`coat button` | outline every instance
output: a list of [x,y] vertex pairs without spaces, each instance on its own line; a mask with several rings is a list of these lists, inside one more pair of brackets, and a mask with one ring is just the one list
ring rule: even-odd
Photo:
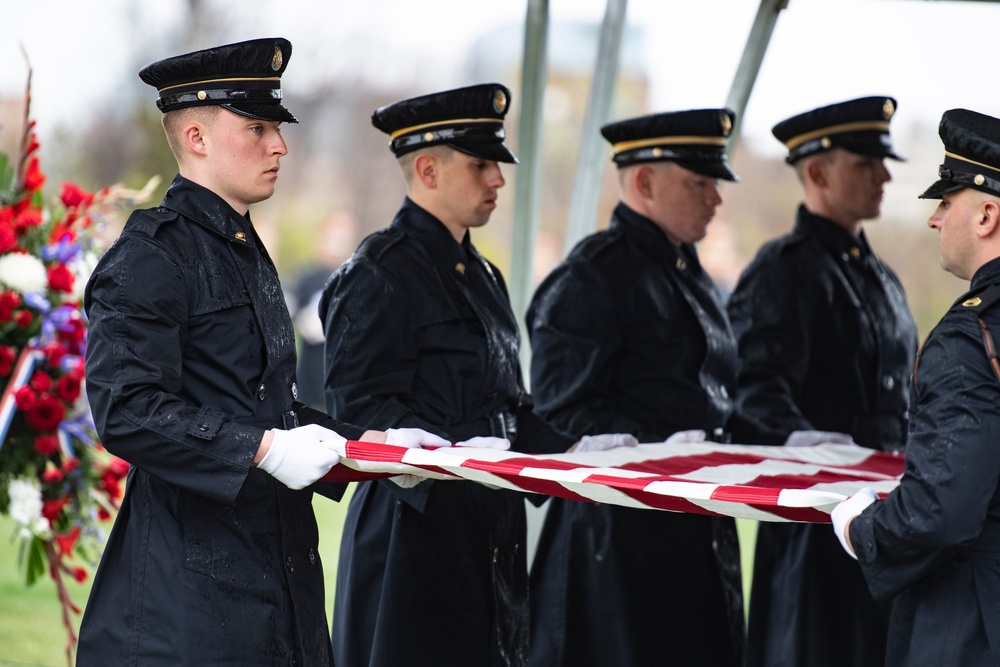
[[308,555],[308,559],[311,565],[315,565],[316,561],[316,555],[313,549],[310,549]]
[[286,557],[286,565],[287,569],[291,572],[295,572],[294,564],[293,560],[291,556]]
[[885,389],[890,390],[894,387],[895,382],[893,376],[887,375],[883,377],[882,383]]
[[259,400],[261,401],[265,400],[266,396],[265,386],[263,384],[259,386],[257,395]]
[[199,425],[199,430],[202,432],[207,432],[209,429],[208,425],[204,424],[200,424],[202,425]]

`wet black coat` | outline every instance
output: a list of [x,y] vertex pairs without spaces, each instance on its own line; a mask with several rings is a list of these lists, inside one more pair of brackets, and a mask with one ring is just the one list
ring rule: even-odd
[[[811,214],[802,205],[793,232],[765,245],[740,279],[728,304],[730,318],[739,343],[741,363],[732,428],[735,441],[780,445],[793,430],[823,430],[850,434],[859,445],[896,452],[905,444],[909,382],[917,343],[915,325],[897,276],[873,253],[863,233],[858,238],[832,222]],[[760,523],[758,531],[748,629],[748,665],[882,665],[888,611],[872,600],[856,567],[826,525]]]
[[[293,491],[250,465],[266,428],[281,427],[281,413],[297,408],[303,423],[320,421],[347,437],[358,437],[363,430],[337,423],[294,401],[295,346],[293,330],[274,268],[250,222],[215,194],[178,175],[159,208],[134,212],[116,243],[104,255],[86,288],[85,305],[91,321],[86,365],[88,394],[100,438],[109,451],[132,463],[122,506],[97,573],[81,627],[78,665],[329,665],[330,660],[321,569],[311,490]],[[336,496],[343,490],[326,484],[324,491]]]
[[875,599],[892,602],[886,665],[911,667],[945,665],[980,667],[1000,665],[1000,426],[1000,385],[985,348],[976,311],[991,331],[994,347],[1000,333],[1000,306],[995,303],[979,312],[974,300],[1000,288],[1000,260],[993,260],[975,273],[969,293],[960,297],[931,333],[920,352],[913,391],[913,414],[906,450],[906,468],[901,483],[884,502],[875,503],[851,523],[850,535],[861,569]]
[[[573,435],[632,432],[643,442],[660,442],[676,431],[701,428],[711,433],[727,423],[736,373],[736,345],[717,290],[700,266],[693,246],[674,247],[654,223],[619,204],[608,229],[584,239],[538,288],[527,315],[532,347],[531,385],[539,414]],[[661,664],[721,666],[742,664],[743,618],[738,546],[733,520],[552,499],[531,573],[532,598],[531,665],[576,667],[587,665],[643,666]]]
[[[518,359],[519,335],[501,273],[475,250],[467,235],[460,245],[437,219],[407,199],[390,227],[368,237],[328,284],[319,308],[327,336],[327,407],[338,418],[363,421],[375,427],[420,427],[454,441],[492,433],[486,417],[502,409],[517,414],[519,432],[513,447],[522,451],[563,452],[573,441],[552,430],[531,413],[522,384]],[[390,481],[360,483],[350,503],[343,534],[333,617],[333,641],[336,665],[355,666],[522,665],[527,638],[524,496],[467,482],[425,482],[405,490]]]

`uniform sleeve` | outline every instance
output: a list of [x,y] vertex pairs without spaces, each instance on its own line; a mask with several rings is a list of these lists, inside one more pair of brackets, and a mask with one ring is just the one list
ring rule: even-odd
[[821,306],[808,292],[808,286],[812,281],[796,280],[782,264],[757,260],[742,276],[729,301],[728,312],[737,341],[740,363],[735,400],[735,408],[730,427],[735,441],[774,445],[781,445],[791,431],[814,429],[797,406],[805,384],[812,353],[810,331],[815,321],[814,308]]
[[157,245],[152,238],[132,237],[120,240],[109,250],[89,281],[85,300],[90,321],[86,367],[88,397],[101,441],[109,451],[160,479],[223,503],[233,504],[250,468],[264,430],[231,422],[226,414],[210,406],[193,404],[180,397],[184,367],[182,350],[188,342],[187,322],[189,305],[188,283],[185,272],[168,250]]
[[967,316],[958,326],[941,327],[930,337],[920,356],[917,390],[917,404],[906,448],[906,467],[900,484],[884,501],[875,503],[852,522],[849,533],[869,588],[876,599],[887,600],[931,572],[940,563],[954,557],[961,546],[971,544],[981,533],[1000,478],[1000,418],[1000,385],[991,370],[975,320]]
[[319,308],[326,337],[325,360],[325,390],[327,409],[335,418],[380,429],[403,426],[420,428],[433,432],[440,432],[416,415],[404,400],[412,393],[417,361],[417,343],[412,300],[400,284],[377,266],[358,258],[336,273],[325,289]]
[[644,440],[640,425],[615,411],[612,391],[612,359],[622,343],[620,327],[627,324],[620,321],[613,307],[614,302],[605,282],[597,271],[581,264],[568,264],[557,268],[537,290],[526,317],[532,349],[531,372],[531,389],[537,412],[560,429],[574,436],[611,432],[630,433]]

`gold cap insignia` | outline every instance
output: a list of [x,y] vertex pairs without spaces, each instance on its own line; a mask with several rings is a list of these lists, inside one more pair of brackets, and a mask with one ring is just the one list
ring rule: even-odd
[[732,130],[732,122],[728,114],[722,113],[720,118],[722,135],[727,138]]
[[968,299],[962,303],[962,307],[974,307],[979,305],[982,303],[982,299],[978,297],[974,297],[969,299]]
[[683,259],[679,258],[677,258],[676,263],[676,268],[681,271],[684,271],[686,268],[686,263]]
[[425,142],[429,142],[433,140],[434,138],[434,133],[432,132],[426,132],[423,136],[423,138]]
[[245,242],[246,240],[246,235],[244,232],[240,231],[235,233],[235,237],[237,240]]
[[889,120],[894,115],[895,109],[894,105],[891,99],[887,99],[884,103],[883,108],[883,113],[886,120]]
[[651,153],[654,158],[658,158],[662,157],[663,152],[661,148],[660,147],[656,147],[652,149],[652,153]]
[[832,145],[832,143],[829,137],[823,137],[821,140],[821,147],[824,149],[829,149]]
[[492,103],[493,109],[498,113],[505,113],[508,102],[506,94],[503,90],[498,88],[494,91]]
[[458,262],[455,266],[455,270],[459,272],[460,274],[464,275],[465,271],[466,268],[464,264],[460,262]]
[[974,182],[975,184],[980,186],[984,184],[986,179],[985,178],[982,174],[977,174],[974,178]]
[[271,64],[272,70],[277,71],[281,69],[283,62],[283,55],[280,47],[276,46],[273,53],[272,60]]
[[205,90],[202,90],[198,91],[197,96],[199,100],[204,100],[207,98],[207,94]]

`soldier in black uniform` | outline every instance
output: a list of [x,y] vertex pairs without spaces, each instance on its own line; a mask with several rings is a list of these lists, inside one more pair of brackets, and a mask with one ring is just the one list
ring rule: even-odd
[[885,665],[956,665],[982,667],[1000,664],[1000,446],[1000,371],[996,351],[996,332],[1000,331],[1000,155],[1000,119],[963,109],[945,111],[938,130],[946,151],[938,179],[920,197],[942,200],[927,225],[939,233],[942,267],[959,278],[971,281],[969,291],[960,297],[932,331],[920,350],[914,373],[912,416],[906,448],[906,465],[900,485],[881,503],[868,488],[836,507],[832,514],[835,535],[859,564],[874,598],[892,604]]
[[[391,137],[390,146],[402,169],[409,193],[389,227],[367,237],[349,261],[331,277],[319,307],[326,331],[327,408],[340,418],[388,427],[402,425],[424,428],[453,441],[475,438],[478,445],[507,444],[520,451],[547,453],[565,451],[574,442],[534,415],[520,375],[518,329],[501,273],[471,244],[470,231],[487,223],[504,182],[499,163],[517,162],[504,141],[503,119],[510,104],[510,91],[500,84],[484,84],[403,100],[374,111],[371,122]],[[407,489],[390,481],[362,482],[351,500],[343,536],[333,616],[333,643],[337,665],[357,666],[524,665],[527,636],[524,497],[513,492],[493,490],[469,481],[425,481]],[[623,440],[610,435],[598,442],[610,446]]]
[[[742,275],[729,302],[729,315],[738,341],[741,364],[732,429],[735,441],[773,445],[810,444],[838,438],[882,451],[900,451],[905,443],[909,379],[917,344],[915,325],[902,288],[892,270],[873,253],[862,227],[863,221],[879,216],[884,184],[891,179],[884,158],[900,159],[892,147],[889,128],[896,101],[887,97],[867,97],[816,109],[785,120],[773,128],[773,134],[789,148],[786,161],[794,167],[805,192],[793,231],[764,245]],[[758,530],[748,629],[748,664],[752,666],[882,666],[888,612],[870,597],[860,574],[823,525],[761,523]]]
[[[134,212],[117,240],[101,260],[86,288],[85,305],[91,322],[86,366],[88,396],[103,446],[131,464],[124,499],[102,559],[82,621],[77,666],[118,665],[330,665],[332,658],[327,630],[317,528],[312,509],[313,483],[339,460],[333,445],[347,437],[383,442],[388,435],[336,421],[296,400],[294,332],[275,269],[249,218],[249,206],[271,196],[286,147],[278,126],[298,121],[281,103],[280,78],[292,53],[289,41],[274,37],[221,46],[155,62],[139,72],[143,81],[158,88],[164,128],[180,169],[159,207]],[[393,437],[438,444],[441,439],[406,431]],[[322,494],[339,499],[343,485],[315,486]]]
[[[603,126],[602,135],[611,143],[622,195],[608,229],[584,238],[537,289],[527,315],[532,348],[531,380],[538,413],[573,436],[609,432],[632,432],[643,442],[662,442],[675,433],[707,432],[717,441],[726,440],[722,430],[730,416],[737,366],[736,345],[720,295],[700,264],[694,243],[702,239],[721,199],[716,180],[737,180],[726,161],[725,147],[735,114],[724,108],[654,114]],[[551,499],[532,570],[532,664],[571,667],[590,665],[640,666],[662,664],[721,666],[742,664],[744,632],[738,544],[733,520]]]

